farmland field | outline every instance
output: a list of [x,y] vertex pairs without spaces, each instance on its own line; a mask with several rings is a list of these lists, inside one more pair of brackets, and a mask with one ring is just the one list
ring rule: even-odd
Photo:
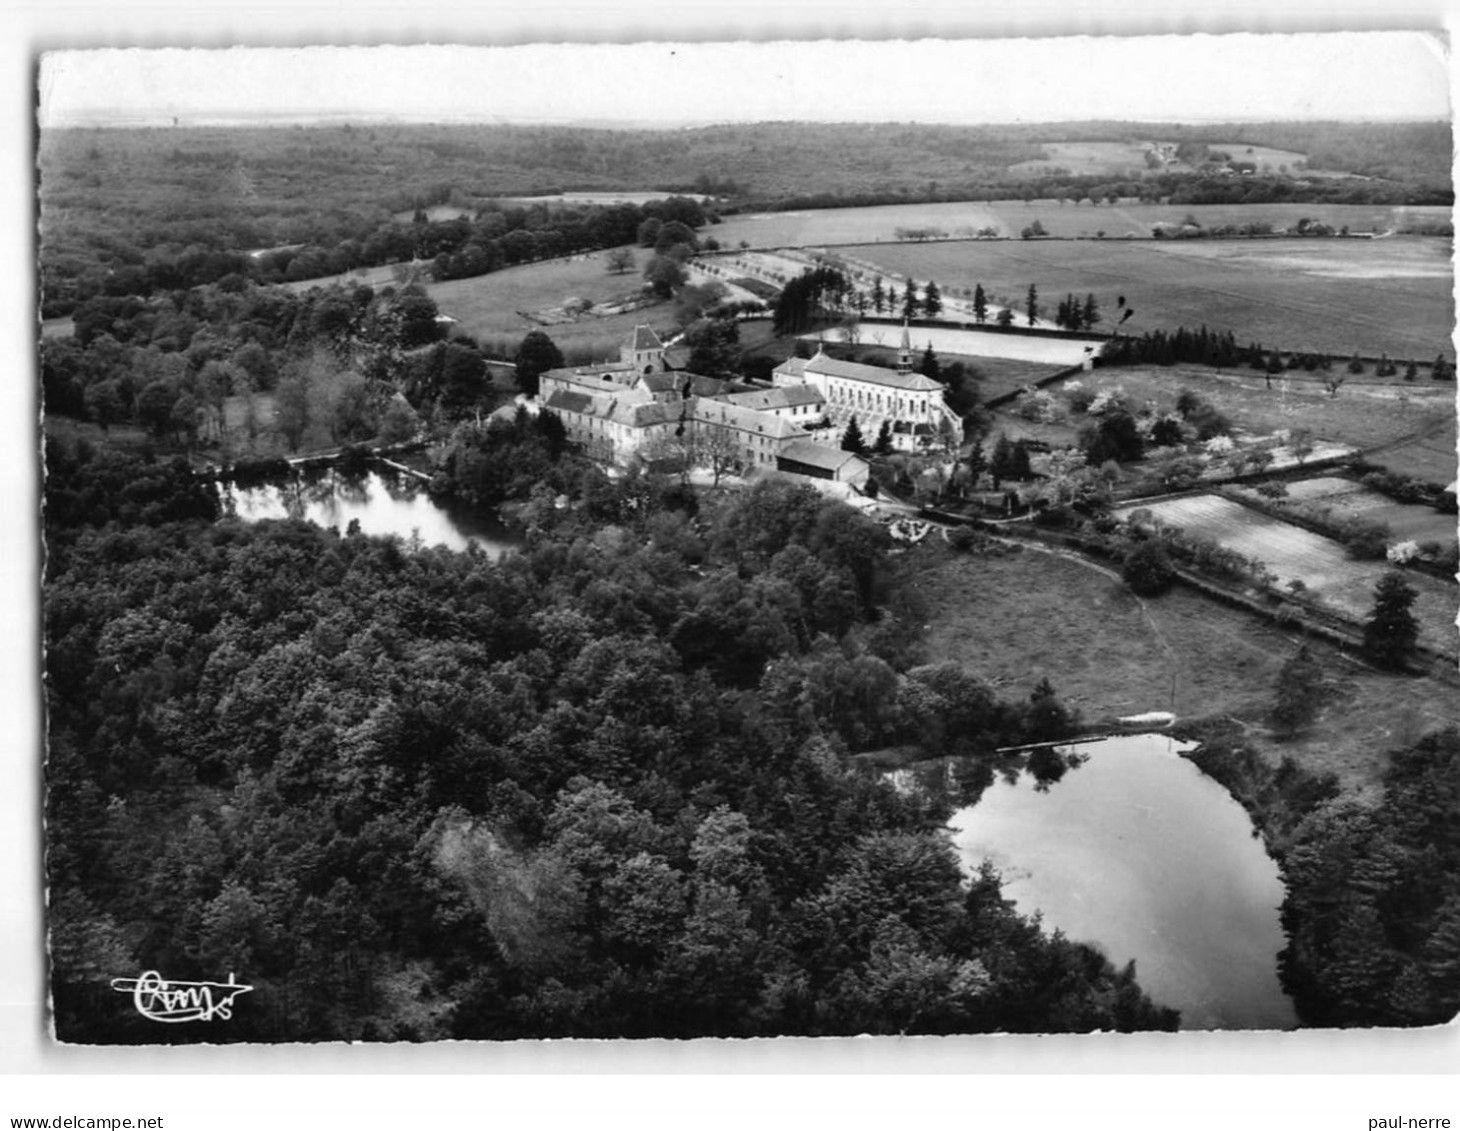
[[[1141,143],[1101,141],[1042,142],[1046,157],[1009,166],[1012,173],[1031,173],[1053,168],[1064,169],[1075,175],[1094,174],[1141,176],[1146,170],[1145,145]],[[1209,149],[1228,153],[1233,160],[1253,162],[1262,173],[1277,172],[1284,166],[1291,168],[1305,159],[1305,154],[1242,143],[1209,143]],[[1172,168],[1187,169],[1192,167],[1185,163],[1175,163]]]
[[[618,275],[608,273],[601,253],[575,260],[554,260],[521,265],[473,278],[426,284],[426,289],[444,315],[457,319],[457,329],[478,339],[485,347],[494,341],[510,352],[528,331],[542,328],[573,362],[617,354],[617,348],[637,324],[651,324],[662,332],[670,331],[672,304],[665,303],[627,314],[583,318],[579,321],[545,326],[521,316],[518,311],[534,312],[555,308],[573,296],[600,303],[639,292],[643,278],[634,270]],[[282,284],[298,293],[339,283],[384,286],[395,283],[394,267],[383,266],[331,277]]]
[[443,313],[457,319],[459,329],[481,340],[504,339],[515,345],[529,330],[543,329],[565,353],[586,351],[594,357],[617,356],[617,348],[637,324],[649,324],[667,334],[672,324],[672,304],[666,303],[624,314],[585,318],[575,322],[541,326],[517,312],[536,312],[559,306],[573,296],[601,303],[638,293],[644,282],[637,271],[609,274],[603,254],[596,254],[573,260],[556,260],[513,267],[478,277],[430,284],[426,289]]
[[1036,550],[1000,557],[953,555],[928,547],[908,582],[934,611],[927,636],[930,661],[955,660],[1011,697],[1025,697],[1045,675],[1063,699],[1092,719],[1170,708],[1183,716],[1229,715],[1249,725],[1248,736],[1274,761],[1287,754],[1314,772],[1338,772],[1347,788],[1363,794],[1376,788],[1390,748],[1411,741],[1424,731],[1460,721],[1460,696],[1439,692],[1430,681],[1396,678],[1348,661],[1321,640],[1308,642],[1324,671],[1331,694],[1309,732],[1279,746],[1266,733],[1266,715],[1279,669],[1302,642],[1298,637],[1180,587],[1155,600],[1140,601],[1105,567]]
[[[1116,512],[1123,517],[1138,509],[1148,509],[1167,525],[1177,527],[1192,535],[1211,539],[1230,549],[1263,562],[1276,575],[1279,588],[1300,579],[1311,594],[1360,623],[1371,611],[1375,584],[1392,566],[1383,561],[1358,561],[1350,558],[1341,543],[1273,518],[1216,495],[1197,495],[1164,500],[1149,504],[1137,503]],[[1456,650],[1455,625],[1457,588],[1427,575],[1409,572],[1405,579],[1419,593],[1413,610],[1420,625],[1420,641],[1453,654]]]
[[[1046,375],[1052,370],[1079,364],[1085,358],[1087,347],[1101,344],[1073,339],[1033,337],[989,331],[949,329],[919,326],[909,330],[911,346],[920,353],[930,345],[936,354],[978,358],[999,358],[1032,363],[1043,367]],[[896,348],[901,336],[900,328],[885,324],[863,323],[860,329],[860,341],[865,344],[884,345]],[[824,336],[830,341],[837,340],[839,334],[817,332],[801,335],[804,339],[814,341]]]
[[1268,347],[1352,355],[1431,358],[1449,348],[1454,315],[1448,239],[1396,238],[1381,241],[1239,240],[1203,243],[1196,241],[993,241],[866,244],[845,250],[899,275],[936,280],[946,296],[981,284],[991,294],[1017,299],[1035,284],[1047,309],[1066,293],[1095,295],[1108,324],[1121,294],[1136,313],[1126,328],[1134,332],[1202,326],[1234,332],[1242,346],[1255,341]]
[[[1455,389],[1449,384],[1345,385],[1334,398],[1313,381],[1290,381],[1286,390],[1278,377],[1269,391],[1262,375],[1246,369],[1222,370],[1197,367],[1136,366],[1103,368],[1081,375],[1082,382],[1097,392],[1118,387],[1138,405],[1150,400],[1159,411],[1174,411],[1176,398],[1189,388],[1229,417],[1239,430],[1257,435],[1305,427],[1318,439],[1364,449],[1403,441],[1406,454],[1414,433],[1430,432],[1418,452],[1431,452],[1433,463],[1410,457],[1403,472],[1428,481],[1449,483],[1455,476]],[[1391,452],[1373,458],[1396,471]]]
[[1267,221],[1275,230],[1293,228],[1303,217],[1354,232],[1385,232],[1419,220],[1450,221],[1449,208],[1412,206],[1311,204],[1176,205],[1142,204],[1132,199],[1115,205],[1066,202],[1044,199],[1026,203],[1021,200],[945,202],[757,213],[729,216],[712,230],[723,246],[733,246],[742,240],[755,247],[802,246],[895,241],[897,228],[939,227],[952,236],[972,236],[980,229],[993,227],[1004,237],[1015,237],[1036,219],[1051,236],[1095,238],[1101,230],[1112,240],[1124,237],[1149,237],[1156,223],[1179,223],[1190,214],[1206,227]]
[[551,195],[501,197],[495,199],[502,203],[528,205],[537,203],[583,205],[591,204],[610,205],[627,203],[639,205],[652,201],[666,200],[674,196],[686,196],[703,202],[713,198],[701,194],[689,193],[678,194],[664,191],[603,191],[569,192]]
[[1431,506],[1401,503],[1357,482],[1339,477],[1322,476],[1287,483],[1287,501],[1328,509],[1336,520],[1357,519],[1384,523],[1391,529],[1392,541],[1448,541],[1456,537],[1456,516],[1439,513]]
[[1454,420],[1452,416],[1445,426],[1407,440],[1370,457],[1373,462],[1380,464],[1393,473],[1445,485],[1454,483],[1456,474],[1456,438]]
[[[475,213],[474,208],[445,204],[436,204],[423,210],[428,221],[433,223],[473,217]],[[413,208],[392,214],[392,219],[401,223],[409,223],[413,221],[415,214]]]

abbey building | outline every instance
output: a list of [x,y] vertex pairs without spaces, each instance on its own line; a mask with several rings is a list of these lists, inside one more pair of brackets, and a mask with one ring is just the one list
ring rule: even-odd
[[653,460],[687,444],[712,445],[740,471],[781,468],[856,480],[859,472],[844,459],[817,455],[816,446],[839,452],[842,435],[854,415],[869,445],[886,422],[895,451],[931,451],[962,440],[961,423],[944,401],[942,385],[913,371],[906,328],[898,370],[834,360],[820,350],[810,359],[793,358],[774,369],[770,388],[697,375],[676,367],[674,355],[648,326],[638,326],[614,362],[547,370],[540,378],[540,405],[561,417],[570,439],[592,458],[623,467],[636,457]]

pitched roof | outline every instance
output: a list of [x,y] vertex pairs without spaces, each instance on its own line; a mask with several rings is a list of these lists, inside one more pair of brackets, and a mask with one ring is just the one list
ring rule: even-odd
[[731,389],[735,388],[735,383],[731,381],[697,374],[684,373],[680,375],[681,380],[688,377],[691,395],[711,397],[718,396]]
[[731,425],[747,432],[753,432],[777,439],[791,438],[806,435],[804,429],[780,417],[753,409],[729,403],[721,399],[698,398],[692,402],[691,412],[695,419],[711,424]]
[[635,351],[656,350],[663,348],[663,343],[655,332],[648,325],[639,325],[635,327],[631,349]]
[[567,367],[561,367],[547,370],[542,373],[541,377],[559,377],[588,376],[620,373],[630,370],[632,366],[621,361],[612,361]]
[[779,455],[780,459],[786,460],[835,472],[851,461],[864,462],[855,453],[835,448],[809,440],[797,440],[789,444]]
[[774,368],[772,373],[788,376],[799,377],[803,375],[807,359],[796,357],[790,357]]
[[679,389],[682,378],[672,373],[660,372],[641,375],[637,383],[652,393],[673,392]]
[[790,386],[728,394],[720,398],[725,402],[765,411],[771,411],[804,405],[820,405],[825,403],[823,395],[816,388],[807,386]]
[[921,374],[915,373],[904,374],[879,367],[834,359],[820,353],[805,363],[805,372],[821,374],[876,384],[908,391],[926,392],[939,391],[944,387],[939,383]]
[[616,422],[628,424],[640,428],[678,421],[685,407],[679,402],[651,402],[647,404],[616,404],[610,418]]
[[590,411],[593,405],[593,398],[585,394],[561,390],[553,392],[543,406],[549,410],[571,412],[581,414]]

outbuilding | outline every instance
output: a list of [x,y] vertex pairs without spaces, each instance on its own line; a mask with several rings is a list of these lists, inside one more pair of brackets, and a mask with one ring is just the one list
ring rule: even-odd
[[869,463],[854,453],[807,440],[791,442],[777,455],[777,469],[784,472],[815,478],[848,483],[860,488],[866,483],[870,470]]

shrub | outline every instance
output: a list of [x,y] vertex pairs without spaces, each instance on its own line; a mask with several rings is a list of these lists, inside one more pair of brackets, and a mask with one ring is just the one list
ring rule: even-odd
[[1177,412],[1185,419],[1190,417],[1197,409],[1203,406],[1205,402],[1193,391],[1189,389],[1183,389],[1178,396],[1176,403]]
[[1172,417],[1161,417],[1154,425],[1151,430],[1150,439],[1154,447],[1168,447],[1181,445],[1184,439],[1180,423]]
[[1198,440],[1205,441],[1230,432],[1233,424],[1226,415],[1209,405],[1202,405],[1188,417],[1189,421],[1196,429]]
[[1434,505],[1436,511],[1443,514],[1457,514],[1457,497],[1455,491],[1446,489],[1437,496]]
[[1163,544],[1154,540],[1146,540],[1136,545],[1127,556],[1123,565],[1122,578],[1132,591],[1141,596],[1155,596],[1166,592],[1171,586],[1175,578],[1175,573]]
[[1193,486],[1200,481],[1200,477],[1205,465],[1201,458],[1193,456],[1174,456],[1163,461],[1154,471],[1163,487],[1169,490],[1183,490]]
[[1036,390],[1031,386],[1024,389],[1016,400],[1014,410],[1023,419],[1038,423],[1047,423],[1056,419],[1058,412],[1053,396],[1045,390]]
[[1038,510],[1033,521],[1039,526],[1057,529],[1066,526],[1069,522],[1071,516],[1068,508],[1061,506],[1052,506]]
[[1275,727],[1280,733],[1291,734],[1301,730],[1313,721],[1320,707],[1323,696],[1323,671],[1306,644],[1285,663],[1279,674],[1270,716]]
[[968,526],[957,526],[950,530],[947,535],[948,544],[956,552],[967,552],[971,550],[978,540],[978,536],[974,529]]
[[1360,560],[1378,560],[1385,556],[1391,534],[1389,527],[1385,524],[1366,520],[1357,519],[1347,521],[1340,526],[1339,532],[1340,538],[1351,556]]
[[1099,416],[1111,411],[1129,411],[1125,398],[1124,390],[1119,387],[1102,391],[1092,399],[1087,408],[1088,414]]
[[1071,411],[1077,413],[1083,413],[1088,411],[1092,404],[1096,400],[1097,394],[1089,388],[1072,383],[1066,387],[1067,402]]

